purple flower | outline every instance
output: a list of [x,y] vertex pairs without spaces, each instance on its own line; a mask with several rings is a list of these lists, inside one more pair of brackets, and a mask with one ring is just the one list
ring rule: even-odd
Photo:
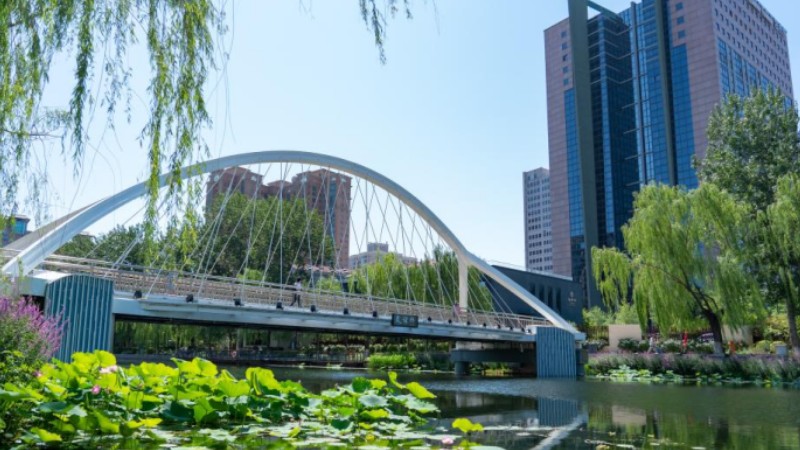
[[97,395],[100,393],[101,389],[98,385],[94,385],[91,390],[91,391],[93,395]]
[[64,325],[61,314],[54,316],[46,316],[32,299],[24,297],[19,299],[0,298],[0,328],[15,330],[18,338],[11,341],[1,343],[25,354],[34,355],[42,359],[48,359],[59,349]]

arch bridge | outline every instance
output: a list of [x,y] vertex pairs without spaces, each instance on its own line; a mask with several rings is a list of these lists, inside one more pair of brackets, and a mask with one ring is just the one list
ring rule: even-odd
[[[539,376],[573,376],[576,370],[575,347],[585,337],[545,303],[467,249],[453,233],[426,205],[393,180],[357,163],[322,154],[296,151],[264,151],[223,157],[182,169],[180,178],[205,181],[206,203],[202,226],[192,248],[180,248],[181,258],[176,258],[178,241],[162,240],[159,255],[146,263],[131,260],[142,240],[142,228],[130,227],[132,239],[110,256],[102,238],[84,255],[60,255],[71,240],[113,213],[134,209],[146,193],[146,183],[139,183],[49,223],[3,248],[2,274],[16,281],[21,293],[42,297],[49,315],[61,311],[69,319],[60,357],[73,351],[112,347],[114,320],[160,321],[418,337],[462,341],[457,352],[463,363],[490,360],[510,347],[530,350],[525,358],[535,358]],[[497,283],[529,306],[537,315],[515,315],[490,288]],[[161,203],[162,231],[167,208]],[[166,174],[159,179],[162,187],[170,180]]]

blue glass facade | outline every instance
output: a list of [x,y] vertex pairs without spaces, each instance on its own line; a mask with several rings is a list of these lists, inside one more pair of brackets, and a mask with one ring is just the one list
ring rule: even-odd
[[677,178],[678,184],[692,189],[699,185],[693,165],[695,154],[695,141],[688,69],[687,53],[685,43],[672,48],[671,60],[672,70],[672,96],[674,115],[674,127]]

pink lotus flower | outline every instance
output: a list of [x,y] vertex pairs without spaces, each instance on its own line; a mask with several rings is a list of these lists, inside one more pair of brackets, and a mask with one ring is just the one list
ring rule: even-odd
[[101,389],[98,385],[94,385],[91,390],[91,392],[93,395],[97,395],[100,393]]
[[100,374],[105,374],[114,373],[118,371],[119,367],[117,365],[113,365],[111,366],[105,367],[100,369]]
[[454,444],[454,439],[450,437],[446,437],[442,439],[442,445],[444,445],[449,446]]
[[34,377],[37,378],[41,377],[42,375],[41,371],[37,370],[34,373]]

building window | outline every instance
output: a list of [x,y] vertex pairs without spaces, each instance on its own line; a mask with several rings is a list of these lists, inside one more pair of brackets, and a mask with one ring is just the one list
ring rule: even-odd
[[569,72],[569,68],[570,67],[566,66],[562,68],[562,73],[566,74],[567,73]]
[[562,54],[562,61],[565,61],[563,62],[567,61],[568,57],[568,54],[564,54],[563,56]]
[[569,84],[569,78],[565,78],[563,81],[563,85],[566,86]]
[[681,16],[676,19],[676,23],[680,25],[680,24],[684,24],[685,21],[684,16]]
[[566,38],[567,35],[567,31],[565,30],[561,32],[561,39]]
[[678,11],[683,10],[683,4],[682,2],[678,2],[676,5],[676,10]]
[[678,33],[678,38],[681,39],[685,38],[686,34],[685,30],[680,30]]

